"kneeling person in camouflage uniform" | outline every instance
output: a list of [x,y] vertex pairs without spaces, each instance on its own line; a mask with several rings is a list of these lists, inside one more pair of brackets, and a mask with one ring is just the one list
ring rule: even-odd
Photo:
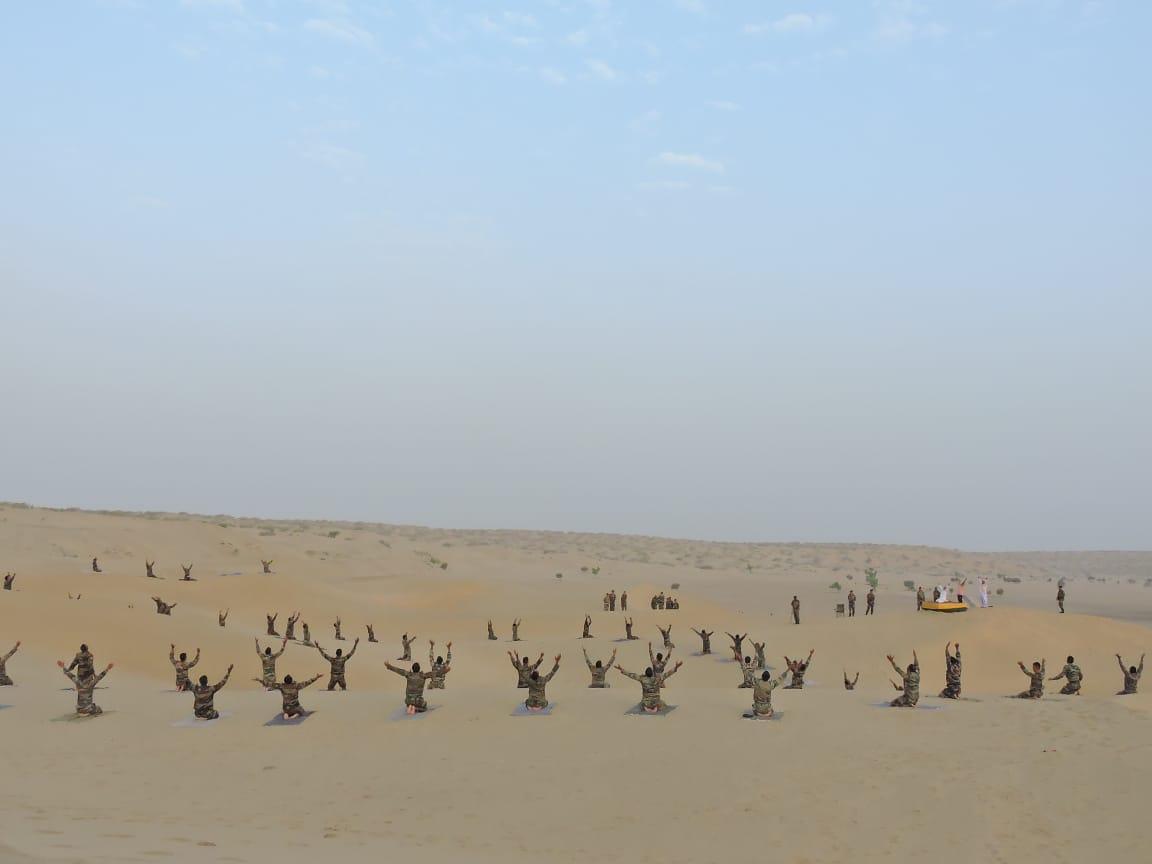
[[961,679],[962,667],[960,647],[957,643],[954,655],[950,649],[952,643],[947,643],[946,648],[946,687],[940,693],[940,698],[959,699],[961,694]]
[[226,685],[234,666],[230,665],[223,679],[214,685],[209,684],[208,676],[202,674],[199,679],[199,683],[191,688],[194,695],[194,717],[199,720],[214,720],[219,718],[219,714],[214,708],[214,694]]
[[72,682],[76,689],[77,697],[77,705],[76,714],[83,716],[97,716],[103,713],[101,708],[94,703],[94,689],[112,668],[114,664],[109,664],[99,675],[90,675],[85,678],[78,677],[65,667],[62,661],[58,661],[58,665]]
[[[409,715],[427,711],[427,704],[423,696],[425,686],[427,681],[439,673],[435,672],[422,672],[419,663],[413,663],[410,670],[405,670],[386,662],[384,667],[406,679],[405,698],[406,711]],[[446,674],[450,669],[445,667],[442,674]]]
[[330,692],[338,686],[346,692],[345,667],[346,662],[351,659],[357,649],[360,638],[356,638],[353,648],[347,655],[343,655],[343,649],[337,649],[334,657],[327,654],[317,642],[315,646],[324,659],[330,663],[330,676],[327,688]]
[[1032,664],[1031,672],[1022,662],[1018,661],[1018,665],[1022,672],[1030,678],[1030,688],[1026,691],[1017,694],[1017,698],[1026,699],[1038,699],[1042,698],[1044,692],[1045,668],[1047,662],[1043,659]]
[[908,665],[907,669],[903,670],[896,664],[892,655],[886,656],[895,671],[901,676],[902,684],[894,684],[895,689],[902,691],[902,695],[896,698],[889,704],[893,707],[916,707],[919,699],[920,669],[916,652],[914,651],[914,662]]
[[[281,683],[273,682],[268,689],[277,690],[282,693],[282,716],[286,720],[305,714],[299,702],[299,692],[319,680],[322,675],[318,674],[303,682],[296,682],[291,675],[286,675]],[[260,679],[254,679],[262,683]]]
[[538,670],[533,671],[529,676],[528,687],[529,693],[524,704],[529,711],[538,712],[547,707],[549,703],[546,697],[546,686],[552,679],[558,670],[562,655],[556,655],[553,669],[546,675],[541,676]]
[[607,673],[614,663],[617,653],[614,649],[606,665],[602,661],[598,660],[593,663],[589,657],[585,648],[584,653],[587,666],[592,676],[592,681],[588,688],[595,689],[601,689],[610,688],[606,681],[606,677]]
[[1068,656],[1067,661],[1060,673],[1049,679],[1053,681],[1061,679],[1065,679],[1066,683],[1059,692],[1063,695],[1080,695],[1082,680],[1082,673],[1080,668],[1074,661],[1074,656]]
[[657,713],[666,707],[660,695],[660,691],[664,687],[666,682],[682,665],[682,661],[678,661],[672,669],[659,675],[650,667],[645,669],[642,675],[626,671],[618,663],[615,668],[622,674],[640,683],[642,687],[642,695],[641,706],[646,713]]

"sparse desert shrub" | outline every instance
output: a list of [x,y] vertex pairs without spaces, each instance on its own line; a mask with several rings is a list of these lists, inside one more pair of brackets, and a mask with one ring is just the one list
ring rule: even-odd
[[590,569],[586,566],[582,566],[580,569],[582,573],[587,573]]
[[555,575],[556,580],[557,579],[561,579],[563,578],[563,574],[559,572],[558,571]]
[[874,589],[878,587],[879,582],[877,570],[875,568],[869,567],[864,571],[867,584]]
[[601,569],[600,566],[596,566],[594,567],[593,567],[591,572],[595,575],[599,574]]
[[443,570],[447,570],[448,568],[448,563],[446,562],[441,562],[440,565],[440,569]]
[[327,533],[328,538],[335,539],[341,532],[337,530],[332,530]]
[[677,582],[671,584],[671,590],[680,590],[681,585],[679,585],[681,584]]
[[829,587],[831,590],[838,591],[842,590],[841,582],[837,581],[831,583]]
[[1005,593],[1003,588],[997,588],[995,592],[997,596],[1001,596]]
[[911,591],[915,589],[915,584],[913,580],[904,580],[903,585],[906,589]]

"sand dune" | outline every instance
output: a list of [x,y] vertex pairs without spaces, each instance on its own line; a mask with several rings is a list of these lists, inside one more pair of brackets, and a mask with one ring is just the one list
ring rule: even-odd
[[[888,861],[924,856],[941,861],[1143,861],[1146,855],[1137,827],[1152,788],[1151,697],[1114,697],[1121,683],[1114,652],[1134,661],[1150,647],[1152,553],[980,554],[916,547],[708,543],[654,538],[505,531],[483,532],[158,514],[103,514],[6,506],[0,509],[0,571],[17,571],[16,591],[0,593],[0,652],[24,640],[8,669],[18,686],[0,689],[0,722],[6,745],[0,758],[0,860],[352,861],[383,853],[418,861],[718,861],[753,855],[791,862]],[[265,612],[297,610],[329,651],[336,615],[350,640],[372,622],[381,644],[362,644],[348,667],[349,693],[306,690],[302,702],[318,712],[297,728],[265,728],[280,703],[250,680],[260,672],[252,640],[264,642]],[[761,724],[740,719],[751,702],[734,664],[724,660],[726,629],[767,641],[770,664],[816,649],[808,690],[777,692],[781,720]],[[614,648],[627,668],[642,668],[657,624],[670,624],[683,667],[666,696],[678,709],[662,718],[624,716],[639,697],[638,686],[612,672],[610,690],[589,690],[581,649],[605,660]],[[402,702],[402,681],[384,669],[405,631],[417,634],[416,658],[426,660],[428,638],[455,644],[448,690],[429,693],[435,711],[418,719],[390,719]],[[953,575],[988,576],[1003,591],[994,608],[950,616],[916,613],[904,579],[929,585]],[[168,647],[204,654],[195,672],[218,678],[232,662],[238,669],[216,703],[229,717],[208,726],[186,728],[192,697],[173,692]],[[557,706],[549,717],[511,717],[521,697],[505,653],[510,647],[564,657],[548,694]],[[81,640],[115,668],[97,694],[106,717],[67,720],[75,699],[53,661],[70,657]],[[1014,661],[1046,657],[1053,675],[1071,653],[1085,670],[1085,695],[1027,703],[1003,698],[1027,686]],[[884,654],[906,663],[914,649],[921,654],[925,711],[875,707],[893,695]],[[876,617],[835,618],[836,581],[863,594],[863,569],[872,566],[881,576]],[[950,639],[964,646],[966,701],[945,704],[933,696],[943,685],[943,648]],[[602,613],[599,598],[610,587],[630,593],[638,642],[624,643],[622,615]],[[299,678],[327,670],[317,652],[293,643],[279,665]],[[679,583],[680,611],[652,612],[646,598]],[[691,627],[715,630],[713,657],[700,657]],[[1067,579],[1069,615],[1055,614],[1055,580]],[[803,600],[802,625],[791,625],[787,604],[794,593]],[[151,594],[179,604],[171,617],[155,615]],[[862,672],[856,692],[842,690],[841,669]],[[524,619],[521,645],[507,643],[514,615]],[[577,639],[585,612],[592,614],[594,641]],[[179,583],[180,563],[194,563],[195,583]],[[144,578],[144,560],[156,559],[161,581]],[[230,608],[228,627],[217,627],[216,613]],[[260,559],[275,559],[273,574],[261,573]],[[491,617],[501,641],[484,638]],[[89,572],[95,555],[105,572]]]

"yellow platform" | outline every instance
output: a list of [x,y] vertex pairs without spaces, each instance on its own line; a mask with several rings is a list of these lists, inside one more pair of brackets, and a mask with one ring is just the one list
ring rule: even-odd
[[968,608],[966,604],[957,602],[946,602],[924,601],[922,608],[923,610],[949,613],[960,612],[966,612]]

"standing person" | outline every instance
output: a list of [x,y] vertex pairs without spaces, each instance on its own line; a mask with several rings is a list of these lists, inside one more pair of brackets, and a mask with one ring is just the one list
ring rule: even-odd
[[628,597],[626,590],[621,593],[620,601],[621,611],[626,613],[627,609]]
[[271,646],[261,649],[258,639],[254,639],[258,656],[262,664],[262,682],[266,689],[274,689],[276,674],[276,662],[286,649],[287,638],[282,640],[282,646],[279,652],[273,653]]
[[411,661],[411,644],[416,639],[415,635],[410,637],[406,632],[402,636],[403,651],[402,656],[397,660],[402,661]]
[[698,630],[692,628],[694,633],[696,633],[700,638],[702,642],[702,654],[707,655],[711,654],[710,638],[714,631]]
[[552,679],[557,672],[560,664],[561,655],[556,655],[553,669],[546,675],[541,676],[538,670],[534,670],[529,676],[528,687],[529,692],[524,704],[529,711],[536,712],[544,710],[549,705],[546,695],[546,686]]
[[97,716],[103,713],[101,708],[94,703],[94,690],[112,668],[115,665],[110,663],[99,675],[94,674],[84,677],[72,673],[69,668],[65,668],[63,661],[58,661],[58,665],[73,684],[76,690],[77,698],[76,714],[83,716]]
[[175,684],[177,692],[183,692],[191,688],[188,671],[198,664],[201,654],[200,649],[197,648],[195,658],[189,662],[187,652],[181,652],[178,659],[175,655],[174,643],[170,647],[170,661],[175,670]]
[[345,641],[345,637],[342,636],[342,621],[338,615],[333,625],[335,633],[334,637],[336,641]]
[[1133,666],[1126,669],[1121,656],[1117,653],[1116,658],[1124,677],[1124,688],[1116,695],[1132,695],[1137,693],[1139,681],[1143,671],[1144,665],[1144,656],[1142,653],[1139,667]]
[[224,628],[226,625],[227,618],[230,610],[218,611],[218,623],[219,627]]
[[1018,663],[1020,670],[1030,678],[1030,686],[1029,690],[1017,694],[1017,698],[1026,699],[1038,699],[1042,698],[1044,691],[1045,670],[1046,662],[1043,658],[1040,662],[1033,662],[1031,672],[1020,660]]
[[613,612],[616,611],[617,600],[617,596],[615,590],[611,589],[609,593],[609,611]]
[[845,690],[851,691],[854,690],[860,676],[858,671],[853,679],[849,679],[845,669],[843,672],[843,681]]
[[588,687],[594,689],[602,689],[611,687],[606,682],[606,674],[615,662],[617,652],[614,649],[606,665],[600,660],[593,662],[589,657],[586,649],[583,649],[587,667],[592,677],[592,682]]
[[491,641],[497,641],[497,636],[494,631],[493,623],[490,618],[487,623],[487,639]]
[[918,612],[923,610],[922,609],[926,598],[924,590],[922,586],[919,586],[916,593],[916,608]]
[[989,599],[988,584],[986,578],[981,577],[979,581],[979,591],[981,608],[989,608]]
[[951,643],[946,644],[946,685],[940,694],[940,698],[959,699],[961,694],[961,683],[962,663],[959,643],[956,644],[955,653],[951,653]]
[[527,655],[520,657],[515,651],[509,651],[508,654],[513,666],[516,668],[518,675],[518,689],[524,689],[528,687],[528,680],[531,673],[537,670],[545,657],[542,651],[534,664],[529,659]]
[[855,612],[857,596],[853,588],[848,591],[848,617],[855,617]]
[[658,624],[658,630],[662,633],[663,646],[667,649],[671,649],[675,647],[671,640],[670,635],[672,628],[670,624],[667,628],[660,627]]
[[633,631],[633,619],[629,618],[625,618],[626,641],[633,641],[638,640],[638,637],[634,636]]
[[772,680],[770,672],[764,671],[759,677],[754,676],[750,685],[753,689],[753,713],[757,718],[768,719],[775,715],[772,703],[772,692],[782,684],[782,676]]
[[429,646],[429,665],[433,674],[428,683],[428,689],[445,689],[447,670],[451,667],[452,657],[452,642],[447,642],[447,653],[446,658],[442,656],[434,656],[435,641],[430,639]]
[[766,642],[757,643],[754,639],[751,644],[752,644],[755,652],[756,660],[756,668],[762,670],[766,668],[766,663],[765,650]]
[[791,602],[791,607],[794,624],[798,625],[800,622],[800,602],[795,594]]
[[810,666],[811,661],[814,654],[813,648],[806,659],[802,661],[798,660],[794,661],[790,659],[785,655],[786,666],[791,675],[791,682],[787,685],[785,689],[803,689],[804,685],[804,677]]
[[266,635],[270,636],[279,637],[280,634],[276,631],[275,626],[276,619],[278,618],[278,612],[274,614],[266,614],[267,626]]
[[6,669],[6,664],[18,650],[21,645],[21,641],[17,641],[12,649],[6,654],[0,657],[0,686],[13,686],[13,681],[8,675]]
[[[427,704],[423,696],[425,686],[427,681],[438,673],[432,672],[422,672],[419,663],[413,663],[409,671],[393,665],[389,662],[385,662],[386,669],[406,678],[405,697],[406,714],[412,715],[427,711]],[[443,671],[444,675],[450,670],[446,667]]]
[[1058,585],[1057,600],[1060,614],[1064,614],[1065,610],[1064,605],[1065,598],[1066,596],[1063,584],[1062,583]]
[[583,632],[581,638],[584,639],[594,638],[591,634],[590,629],[592,621],[591,617],[586,614],[583,625]]
[[350,652],[345,656],[342,649],[337,649],[334,656],[329,656],[317,642],[315,646],[321,655],[330,665],[330,675],[327,690],[332,691],[338,686],[342,691],[346,691],[345,666],[355,653],[358,647],[359,640],[357,637]]
[[1075,662],[1073,656],[1068,656],[1066,663],[1060,673],[1049,679],[1053,681],[1061,679],[1066,679],[1066,683],[1060,691],[1061,695],[1080,695],[1082,679],[1082,672],[1079,666]]
[[191,688],[194,695],[194,717],[199,720],[214,720],[219,718],[219,714],[214,707],[214,694],[226,685],[234,666],[230,665],[227,670],[225,676],[216,685],[209,685],[207,675],[200,675],[199,683]]
[[302,682],[296,682],[291,675],[285,675],[283,682],[273,682],[266,689],[279,691],[282,696],[282,713],[283,719],[288,720],[306,714],[299,701],[299,692],[314,683],[322,676],[318,674]]
[[871,586],[866,596],[866,608],[865,615],[874,615],[875,609],[875,590]]
[[662,674],[655,673],[653,669],[647,667],[642,675],[629,672],[618,664],[614,667],[622,674],[640,683],[642,687],[642,696],[641,705],[643,710],[648,713],[657,713],[666,707],[661,697],[660,692],[666,684],[667,680],[675,674],[682,665],[680,660],[672,669]]
[[743,641],[747,636],[747,634],[740,635],[736,635],[726,632],[726,634],[733,643],[731,647],[734,658],[738,663],[742,655],[742,645]]
[[607,592],[602,596],[602,604],[604,612],[608,612],[610,605],[610,598]]
[[286,623],[285,638],[291,641],[295,641],[295,627],[301,616],[300,611],[294,614],[289,616]]
[[888,660],[897,674],[901,676],[902,685],[893,684],[895,688],[902,691],[902,695],[896,698],[889,704],[893,707],[916,707],[919,697],[920,669],[915,651],[913,653],[914,658],[913,663],[909,664],[906,670],[902,670],[895,662],[892,655],[887,655]]
[[662,674],[664,671],[668,662],[670,662],[670,651],[666,658],[663,653],[658,652],[653,656],[652,643],[648,642],[648,648],[650,659],[650,664],[656,674]]

